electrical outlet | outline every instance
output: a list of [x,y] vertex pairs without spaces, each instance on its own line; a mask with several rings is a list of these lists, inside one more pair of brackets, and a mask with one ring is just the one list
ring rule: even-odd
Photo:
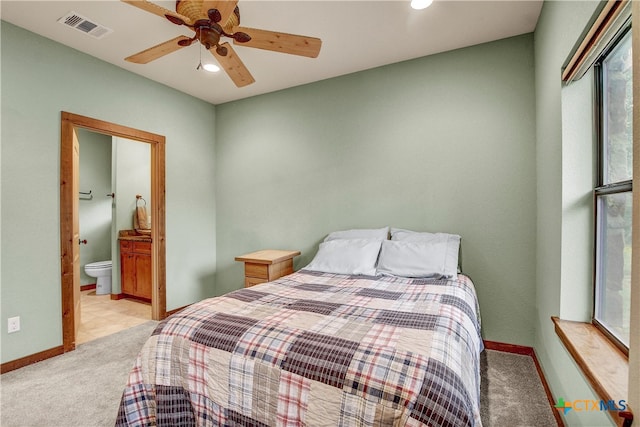
[[21,317],[17,316],[16,317],[8,318],[8,333],[14,333],[20,331],[20,318]]

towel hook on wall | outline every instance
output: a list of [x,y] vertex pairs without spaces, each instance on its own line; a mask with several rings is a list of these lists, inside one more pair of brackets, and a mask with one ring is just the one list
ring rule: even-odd
[[144,206],[146,206],[146,201],[141,195],[137,194],[136,197],[136,207],[137,205],[139,200],[142,200],[144,202]]
[[79,193],[80,199],[87,200],[91,200],[93,199],[92,190],[88,191],[90,192],[86,192],[80,191]]

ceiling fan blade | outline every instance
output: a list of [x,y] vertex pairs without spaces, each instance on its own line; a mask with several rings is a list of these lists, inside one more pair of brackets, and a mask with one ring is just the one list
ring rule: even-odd
[[131,5],[143,10],[164,18],[168,15],[179,19],[188,25],[192,25],[191,19],[176,12],[165,8],[146,0],[120,0],[123,2]]
[[183,46],[178,43],[184,40],[190,40],[190,38],[185,36],[179,36],[175,38],[162,43],[125,58],[126,61],[139,64],[145,64],[182,48]]
[[218,21],[222,27],[225,27],[229,18],[237,5],[238,1],[236,0],[204,0],[202,6],[202,12],[204,15],[208,15],[208,11],[212,9],[216,9],[220,14],[221,19]]
[[[322,42],[319,38],[284,33],[244,27],[235,27],[232,31],[245,33],[252,37],[250,41],[240,43],[240,45],[273,51],[314,58],[319,54]],[[234,44],[238,43],[234,39]]]
[[227,52],[226,56],[219,55],[213,48],[209,51],[214,55],[221,66],[236,85],[238,87],[243,87],[255,82],[254,78],[245,66],[231,46],[227,43],[223,43],[219,46],[226,48]]

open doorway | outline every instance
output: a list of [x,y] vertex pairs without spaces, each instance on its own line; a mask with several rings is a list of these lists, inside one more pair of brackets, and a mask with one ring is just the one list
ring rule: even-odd
[[[80,319],[75,341],[79,345],[145,323],[151,319],[151,215],[147,215],[147,207],[151,207],[151,146],[147,143],[116,137],[78,128],[77,133],[79,145],[79,222],[80,250]],[[144,217],[144,225],[140,225],[138,214]],[[134,241],[139,252],[132,252]]]
[[160,320],[166,317],[165,194],[165,137],[147,132],[62,111],[61,126],[61,179],[60,197],[62,302],[63,347],[65,352],[75,349],[77,332],[80,322],[80,299],[81,295],[79,247],[82,241],[79,234],[79,151],[78,130],[83,129],[102,134],[118,137],[149,144],[151,152],[151,174],[150,205],[149,210],[153,220],[150,237],[151,273],[151,317],[155,320]]

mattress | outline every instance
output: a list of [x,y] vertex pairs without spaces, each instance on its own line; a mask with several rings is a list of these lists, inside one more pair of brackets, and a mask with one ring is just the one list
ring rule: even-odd
[[116,422],[119,426],[481,426],[479,407],[480,384],[479,357],[482,347],[478,304],[473,284],[467,276],[460,274],[451,279],[420,279],[339,275],[302,270],[276,281],[242,289],[194,304],[161,322],[145,344],[136,360],[123,393]]

